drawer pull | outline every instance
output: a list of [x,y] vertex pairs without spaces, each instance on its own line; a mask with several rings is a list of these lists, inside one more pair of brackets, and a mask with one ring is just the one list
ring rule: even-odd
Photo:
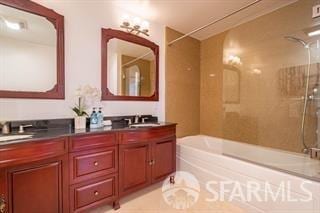
[[96,160],[94,163],[94,166],[98,166],[99,164]]
[[150,166],[155,164],[155,160],[150,160],[149,163]]
[[98,196],[99,194],[98,190],[97,192],[96,190],[94,193],[95,196]]

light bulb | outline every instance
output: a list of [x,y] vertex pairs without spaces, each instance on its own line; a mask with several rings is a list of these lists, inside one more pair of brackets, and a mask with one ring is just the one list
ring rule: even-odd
[[149,22],[147,21],[143,21],[141,25],[143,31],[144,30],[149,30]]
[[130,18],[129,15],[125,14],[122,16],[122,21],[125,22],[129,22]]
[[5,23],[8,28],[15,30],[21,30],[21,24],[16,22],[10,22],[12,21],[5,20]]
[[136,26],[140,26],[141,20],[139,17],[135,17],[133,20],[133,25]]

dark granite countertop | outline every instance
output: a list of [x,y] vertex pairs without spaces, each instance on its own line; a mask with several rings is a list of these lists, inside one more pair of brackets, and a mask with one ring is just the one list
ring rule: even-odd
[[21,134],[14,132],[8,135],[0,135],[0,139],[2,137],[14,135],[28,135],[32,134],[33,136],[29,138],[19,139],[12,140],[0,141],[0,147],[3,146],[11,144],[15,144],[27,142],[44,140],[53,139],[61,137],[66,137],[80,135],[84,135],[102,133],[106,132],[121,131],[142,131],[148,129],[153,129],[166,126],[171,126],[176,125],[175,123],[163,122],[156,122],[160,125],[159,126],[147,127],[130,127],[127,125],[118,125],[106,126],[102,128],[90,129],[91,128],[83,129],[77,129],[65,127],[66,128],[57,128],[39,129],[41,130],[33,129],[28,131],[28,130]]

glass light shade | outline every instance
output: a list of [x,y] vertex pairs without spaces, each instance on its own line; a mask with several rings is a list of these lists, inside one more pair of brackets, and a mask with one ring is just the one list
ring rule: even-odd
[[139,17],[135,17],[133,20],[133,26],[140,26],[141,22],[141,19]]
[[129,15],[125,14],[122,16],[122,22],[125,23],[129,23],[130,22],[130,18]]
[[142,30],[149,30],[149,22],[147,21],[143,21],[141,25]]

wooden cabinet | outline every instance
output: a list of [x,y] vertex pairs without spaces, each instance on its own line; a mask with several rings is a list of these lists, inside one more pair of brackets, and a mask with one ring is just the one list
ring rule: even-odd
[[162,180],[172,173],[175,172],[176,168],[176,141],[175,139],[171,139],[171,140],[156,142],[153,143],[152,150],[153,161],[152,164],[152,183],[157,182]]
[[102,134],[98,134],[78,136],[71,137],[69,142],[70,148],[69,161],[70,169],[69,173],[70,181],[70,212],[83,212],[102,204],[113,203],[114,206],[118,207],[118,147],[116,139],[116,133],[104,133]]
[[76,183],[97,177],[114,173],[118,171],[118,146],[112,146],[110,147],[102,148],[72,153],[69,155],[70,169],[70,183]]
[[147,142],[142,143],[126,145],[120,146],[119,154],[120,158],[119,159],[119,165],[120,169],[119,174],[120,174],[119,179],[119,185],[120,195],[122,196],[129,193],[137,190],[143,188],[151,183],[151,144]]
[[0,179],[1,183],[0,188],[0,206],[5,203],[5,208],[4,212],[13,213],[33,213],[56,212],[60,213],[68,211],[68,177],[66,176],[68,169],[66,138],[59,138],[59,139],[39,141],[21,144],[2,146],[0,149]]
[[2,170],[0,167],[0,213],[4,213],[7,212],[8,205],[7,202],[8,200],[7,185],[6,170],[2,168]]
[[72,209],[70,210],[73,212],[83,212],[89,209],[105,203],[109,203],[113,202],[117,199],[118,193],[118,185],[117,178],[116,174],[112,174],[114,175],[105,176],[89,180],[89,181],[82,182],[78,184],[72,185],[70,189],[71,205]]
[[119,191],[120,197],[131,193],[147,186],[151,184],[162,180],[175,171],[176,157],[176,148],[175,127],[168,127],[164,128],[159,128],[140,131],[125,132],[120,135],[119,156]]
[[119,198],[162,180],[175,171],[175,156],[176,148],[175,125],[162,127],[90,134],[86,134],[68,137],[62,137],[46,140],[39,140],[22,143],[0,146],[0,213],[2,209],[6,213],[52,213],[85,212],[100,205],[112,204],[115,209],[119,208]]
[[48,160],[44,160],[12,167],[4,169],[0,169],[1,185],[0,195],[5,201],[5,212],[14,213],[42,213],[46,212],[51,213],[60,213],[68,211],[68,179],[62,174],[66,173],[67,165],[67,156],[59,156],[61,157],[52,158]]

